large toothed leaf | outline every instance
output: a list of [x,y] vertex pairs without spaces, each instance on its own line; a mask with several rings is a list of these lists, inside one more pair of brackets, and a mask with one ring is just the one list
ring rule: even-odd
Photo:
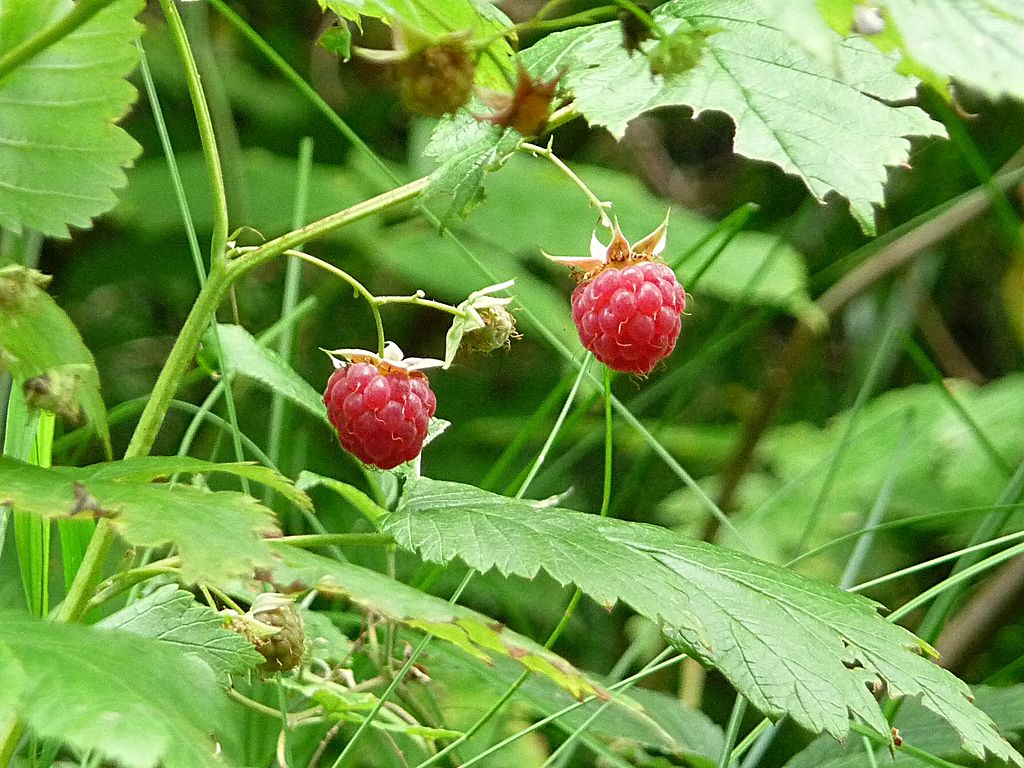
[[[48,392],[47,402],[40,402],[46,409],[71,414],[80,405],[109,450],[109,432],[94,359],[69,317],[43,289],[49,278],[35,271],[11,265],[0,269],[0,371],[9,370],[18,385],[24,385],[27,380],[37,378],[37,392]],[[0,190],[3,184],[3,177],[0,171]],[[0,117],[0,133],[4,122]]]
[[348,599],[367,610],[420,631],[430,632],[484,662],[496,654],[513,658],[530,670],[545,675],[577,697],[602,692],[567,662],[529,639],[511,631],[484,615],[419,591],[376,572],[348,563],[343,563],[278,543],[271,546],[281,560],[272,570],[274,582],[280,584],[300,583],[317,588],[321,594]]
[[564,84],[572,94],[577,108],[591,124],[606,126],[615,136],[622,136],[630,119],[660,106],[683,105],[698,113],[708,109],[726,112],[736,124],[734,151],[749,158],[771,162],[801,179],[818,200],[835,191],[850,201],[850,210],[866,230],[873,231],[873,204],[881,203],[888,167],[908,162],[911,136],[944,135],[944,129],[916,107],[892,107],[879,99],[913,99],[916,80],[893,73],[894,63],[863,40],[846,41],[837,47],[838,69],[846,79],[840,80],[833,69],[796,45],[750,0],[670,0],[654,16],[667,32],[692,29],[709,31],[702,57],[693,69],[663,78],[649,75],[647,58],[629,55],[619,44],[620,31],[614,22],[550,35],[530,50],[535,74],[548,77],[564,69]]
[[891,0],[884,5],[888,15],[896,25],[912,70],[917,64],[941,76],[953,78],[978,89],[994,99],[1007,95],[1024,100],[1024,58],[1020,55],[1024,42],[1024,7],[1018,0]]
[[224,628],[224,618],[207,606],[196,602],[192,594],[180,589],[174,583],[160,587],[145,597],[130,604],[99,622],[97,626],[119,630],[154,639],[173,647],[182,653],[195,656],[207,664],[214,672],[219,682],[228,684],[231,674],[241,674],[263,663],[265,658],[241,635]]
[[[89,227],[93,218],[115,206],[116,200],[112,190],[124,186],[126,179],[123,169],[139,154],[140,146],[114,122],[123,117],[136,97],[136,90],[124,79],[135,67],[139,55],[134,43],[142,28],[133,18],[144,5],[143,0],[118,0],[100,12],[67,37],[54,44],[0,80],[0,222],[0,226],[19,233],[24,227],[57,237],[68,237],[68,226]],[[75,7],[71,0],[5,0],[0,3],[0,52],[6,52],[63,18]]]
[[275,491],[302,508],[312,511],[312,502],[307,495],[288,479],[272,468],[248,462],[216,463],[185,456],[146,456],[93,465],[73,470],[81,480],[85,477],[107,480],[126,480],[138,482],[147,482],[158,479],[167,479],[176,473],[193,474],[223,473],[247,479],[261,484]]
[[[944,81],[950,78],[976,89],[992,98],[1011,97],[1024,100],[1024,58],[1020,54],[1024,32],[1024,6],[1017,0],[890,0],[883,4],[883,19],[876,33],[865,36],[884,50],[897,48],[903,56],[903,68],[941,88]],[[819,4],[814,0],[755,0],[768,16],[796,42],[818,56],[824,62],[834,62],[838,35],[828,29],[826,21],[842,34],[850,34],[853,27],[854,3]]]
[[71,468],[45,469],[3,457],[0,461],[0,504],[12,504],[17,509],[50,519],[81,515],[109,517],[119,533],[128,543],[139,546],[175,545],[181,558],[183,577],[189,581],[217,581],[248,575],[254,566],[271,564],[272,558],[263,535],[277,533],[273,513],[254,499],[241,493],[226,491],[213,492],[182,484],[172,486],[115,480],[93,479],[88,468],[81,470]]
[[641,614],[662,623],[667,635],[702,661],[720,670],[745,697],[770,716],[787,715],[806,728],[844,739],[854,716],[885,735],[890,731],[869,686],[882,683],[892,697],[914,696],[958,731],[964,750],[979,757],[990,754],[1023,766],[1024,759],[1001,738],[989,718],[970,704],[968,686],[927,658],[930,648],[908,631],[882,619],[874,602],[728,549],[693,540],[657,526],[606,519],[564,509],[543,509],[461,484],[420,479],[408,491],[401,506],[384,525],[400,545],[435,563],[461,560],[478,571],[496,570],[532,579],[541,569],[563,584],[573,583],[603,606],[622,601]]
[[126,768],[214,768],[225,765],[215,757],[215,737],[226,727],[224,706],[227,700],[217,686],[212,672],[206,665],[156,641],[113,630],[46,622],[7,612],[0,614],[0,713],[5,704],[23,720],[36,736],[65,743],[83,753],[91,751]]
[[332,11],[342,18],[358,22],[362,16],[377,18],[397,27],[417,31],[420,35],[433,36],[465,31],[471,41],[490,41],[480,53],[476,81],[478,85],[498,90],[510,90],[509,79],[514,69],[512,61],[513,52],[508,39],[501,34],[511,26],[510,20],[498,9],[486,0],[432,0],[428,3],[412,0],[320,0],[321,7]]

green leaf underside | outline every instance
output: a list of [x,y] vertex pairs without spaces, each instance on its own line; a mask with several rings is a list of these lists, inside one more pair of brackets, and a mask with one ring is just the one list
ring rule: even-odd
[[[1019,54],[1024,36],[1024,9],[1018,0],[890,0],[884,4],[886,30],[880,35],[867,37],[884,49],[897,45],[904,55],[903,68],[940,88],[950,78],[976,89],[990,98],[1013,97],[1024,100],[1024,58]],[[755,0],[769,19],[823,62],[835,64],[836,45],[841,39],[828,28],[826,21],[843,34],[850,34],[854,3],[847,0],[834,4],[820,4],[814,0]],[[823,12],[828,13],[829,19],[822,19]]]
[[218,329],[220,347],[232,377],[242,376],[259,382],[285,397],[304,410],[329,425],[322,396],[274,351],[262,345],[244,328],[230,324],[219,324]]
[[191,768],[223,765],[214,755],[213,735],[225,727],[224,695],[218,689],[212,671],[205,665],[155,641],[117,631],[34,620],[15,613],[0,613],[0,677],[4,682],[0,703],[14,701],[14,709],[38,737],[62,741],[83,752],[92,750],[127,768]]
[[[139,154],[141,147],[114,122],[124,116],[135,99],[136,91],[124,78],[135,68],[139,55],[134,43],[142,28],[133,18],[143,7],[143,0],[120,0],[101,11],[82,26],[0,80],[0,226],[19,233],[24,226],[54,237],[69,237],[68,225],[87,228],[93,218],[117,204],[112,190],[124,186],[126,179],[123,169]],[[33,2],[11,1],[0,4],[0,51],[7,51],[51,25],[74,7],[70,0],[37,0]]]
[[820,201],[834,190],[850,201],[850,211],[867,231],[874,232],[872,204],[882,202],[887,167],[906,163],[910,148],[906,135],[945,136],[944,128],[917,107],[894,108],[878,100],[913,98],[915,80],[893,73],[893,62],[863,40],[846,41],[837,46],[838,65],[846,80],[837,79],[829,67],[798,47],[749,0],[673,0],[660,7],[654,17],[668,31],[691,28],[713,30],[700,61],[693,69],[667,78],[651,77],[645,57],[628,55],[619,43],[620,31],[615,23],[556,33],[531,48],[532,70],[544,78],[566,69],[564,83],[574,97],[577,109],[593,124],[604,126],[619,138],[632,118],[657,107],[676,105],[690,106],[696,115],[705,110],[725,111],[737,125],[733,151],[750,158],[770,162],[799,177]]
[[[93,479],[88,469],[61,468],[49,470],[35,467],[5,457],[0,459],[0,504],[9,503],[19,510],[51,519],[65,518],[76,512],[76,498],[79,502],[79,514],[110,516],[117,531],[130,545],[143,546],[175,545],[181,558],[182,576],[185,580],[218,582],[249,574],[254,566],[271,564],[272,558],[263,535],[278,533],[273,513],[248,495],[230,491],[208,491],[182,484],[175,486]],[[82,484],[76,497],[75,481]]]
[[511,631],[484,615],[419,591],[376,572],[353,564],[336,561],[280,543],[272,543],[271,548],[281,559],[273,569],[274,582],[278,584],[302,583],[315,588],[322,594],[348,599],[365,609],[423,632],[430,632],[486,663],[496,654],[513,658],[530,670],[546,676],[578,698],[596,693],[605,697],[604,692],[564,660],[525,637]]
[[185,456],[145,456],[98,464],[76,469],[75,472],[92,479],[111,480],[124,480],[140,483],[169,478],[176,473],[197,474],[223,473],[257,482],[275,491],[302,508],[312,511],[312,502],[306,494],[275,469],[248,462],[216,463]]
[[[933,755],[955,761],[963,757],[955,734],[937,717],[913,702],[908,702],[899,712],[894,724],[906,742]],[[1024,684],[1007,688],[977,687],[972,689],[977,707],[988,714],[1004,734],[1024,732]],[[865,765],[864,746],[857,740],[852,740],[844,746],[830,739],[818,739],[788,761],[784,768],[861,768]],[[891,758],[883,748],[876,751],[878,764],[896,765],[900,768],[921,768],[929,764],[901,752]]]
[[[56,378],[66,374],[79,381],[75,391],[76,399],[100,436],[105,446],[109,448],[109,433],[106,417],[106,410],[100,391],[99,378],[92,353],[85,345],[77,329],[55,300],[38,285],[43,277],[34,271],[16,267],[0,268],[0,370],[7,369],[20,386],[28,379],[50,373]],[[0,170],[0,189],[3,176]],[[0,133],[4,121],[0,119]],[[0,154],[3,143],[0,136]]]
[[910,632],[879,617],[874,602],[727,549],[692,540],[656,526],[606,519],[562,509],[537,510],[529,504],[481,491],[475,487],[423,478],[409,489],[401,507],[384,524],[399,545],[432,562],[447,563],[457,559],[482,572],[493,569],[531,579],[542,569],[562,584],[573,583],[604,607],[622,601],[641,614],[662,623],[670,638],[703,662],[720,670],[751,703],[771,716],[788,715],[805,728],[842,739],[848,734],[850,717],[857,717],[884,735],[890,730],[868,685],[881,680],[892,697],[914,696],[958,731],[965,751],[983,758],[986,751],[1021,766],[1024,759],[999,736],[990,719],[969,703],[967,685],[922,656],[928,648]]
[[430,183],[424,195],[424,204],[430,205],[436,201],[442,201],[441,220],[445,223],[458,216],[465,216],[484,199],[482,185],[485,175],[500,168],[515,151],[522,139],[515,131],[477,122],[472,118],[444,122],[426,149],[428,153],[442,161],[436,170],[431,174]]
[[222,685],[228,684],[230,674],[241,674],[263,663],[265,658],[239,634],[224,628],[224,618],[208,607],[196,602],[191,593],[183,591],[173,584],[167,584],[100,621],[97,626],[109,629],[116,629],[157,640],[173,647],[182,653],[197,657],[211,668]]
[[888,16],[897,26],[911,70],[921,66],[944,77],[951,77],[975,88],[993,99],[1008,96],[1024,100],[1024,58],[1021,53],[1024,36],[1024,8],[1017,0],[891,0],[884,5]]
[[[895,61],[876,50],[869,42],[857,39],[837,42],[834,67],[794,43],[753,0],[672,0],[659,8],[654,17],[667,32],[690,29],[710,31],[700,62],[690,70],[666,78],[651,76],[645,56],[629,56],[621,45],[621,31],[617,23],[600,24],[554,33],[523,52],[522,59],[534,76],[546,79],[562,74],[561,85],[590,124],[603,126],[620,138],[631,119],[658,107],[676,105],[690,107],[695,116],[706,109],[726,112],[736,125],[734,151],[751,159],[767,161],[800,178],[819,201],[836,192],[849,200],[851,212],[866,232],[874,233],[873,205],[882,203],[887,167],[907,163],[911,146],[906,136],[945,136],[944,128],[916,106],[892,107],[882,101],[914,98],[916,79],[894,73]],[[459,145],[450,140],[450,128],[443,123],[436,143],[465,166],[468,162],[460,153],[483,141],[490,126],[465,127]],[[454,166],[437,172],[437,178],[453,178]]]
[[360,0],[320,0],[321,7],[332,11],[342,18],[359,22],[361,17],[372,17],[431,36],[469,30],[472,40],[494,40],[480,56],[475,80],[478,85],[496,90],[510,91],[510,79],[514,77],[513,50],[507,39],[498,35],[511,26],[510,20],[497,8],[485,0]]

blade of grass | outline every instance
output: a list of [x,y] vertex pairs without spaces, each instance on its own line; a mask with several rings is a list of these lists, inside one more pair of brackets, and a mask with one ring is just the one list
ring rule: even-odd
[[[314,144],[312,138],[304,137],[300,142],[297,166],[296,195],[293,205],[292,229],[298,229],[304,221],[308,205],[309,185]],[[269,421],[267,454],[275,464],[280,464],[281,447],[284,430],[286,401],[280,392],[275,391],[272,397]],[[285,280],[281,311],[282,319],[290,316],[298,302],[303,263],[298,259],[289,259],[286,265]],[[283,326],[277,350],[283,360],[290,366],[294,348],[294,337],[299,326],[289,320]],[[263,499],[268,502],[272,494],[269,490]],[[302,250],[302,243],[296,249]]]
[[[46,575],[48,571],[49,555],[49,524],[35,515],[20,512],[14,508],[13,516],[14,540],[27,608],[35,616],[45,616],[48,608]],[[40,420],[40,412],[29,413],[20,387],[16,385],[11,388],[8,404],[8,413],[4,443],[4,455],[13,457],[23,461],[31,461],[35,453],[35,446]]]

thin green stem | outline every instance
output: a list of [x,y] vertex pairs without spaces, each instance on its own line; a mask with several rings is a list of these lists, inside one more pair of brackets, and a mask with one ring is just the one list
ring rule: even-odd
[[[555,721],[567,714],[593,701],[596,696],[589,696],[583,700],[567,706],[541,719],[462,763],[461,768],[466,768],[484,760],[518,740]],[[609,693],[627,690],[638,681],[661,670],[679,663],[686,655],[680,654],[668,659],[662,660],[665,654],[661,654],[652,661],[636,674],[618,683],[607,688]],[[433,762],[433,757],[414,768],[425,768]]]
[[[303,264],[298,260],[290,260],[286,267],[281,313],[282,320],[286,318],[277,351],[286,364],[290,365],[294,350],[294,335],[296,326],[290,318],[298,303]],[[310,137],[304,137],[300,143],[295,198],[291,225],[293,229],[299,228],[306,216],[309,193],[309,182],[314,144]],[[279,464],[285,423],[286,401],[282,394],[275,390],[272,398],[268,428],[268,455],[275,464]],[[264,500],[269,499],[272,493],[268,491]]]
[[543,147],[529,143],[524,143],[518,148],[537,157],[542,157],[548,160],[553,164],[575,184],[583,193],[592,207],[597,208],[602,226],[611,229],[613,225],[608,213],[612,206],[612,202],[600,200],[580,177],[552,151],[552,140],[549,140],[548,145]]
[[346,272],[332,264],[302,251],[294,249],[285,250],[284,255],[307,262],[339,278],[352,287],[355,292],[369,304],[374,321],[377,338],[378,354],[383,355],[386,340],[381,316],[377,304],[376,297],[357,280]]
[[204,93],[198,69],[183,23],[173,0],[160,0],[170,33],[183,66],[187,84],[197,122],[213,200],[213,232],[210,251],[211,267],[224,261],[228,232],[228,210],[223,175],[212,118]]
[[335,545],[348,546],[390,546],[394,544],[394,539],[390,534],[376,533],[327,533],[323,534],[309,534],[286,536],[277,540],[295,547],[304,548],[315,548]]
[[579,368],[579,372],[567,397],[566,401],[555,422],[545,442],[516,494],[515,498],[521,499],[541,468],[567,417],[589,365],[593,357],[592,353],[588,353]]
[[[346,757],[353,751],[356,745],[367,731],[374,719],[427,647],[435,635],[428,632],[420,641],[408,658],[403,666],[395,676],[367,715],[333,764],[331,768],[340,768],[344,765]],[[455,604],[475,573],[471,569],[466,575],[449,600],[449,604]]]
[[852,592],[862,592],[876,586],[896,580],[968,555],[1024,539],[1024,532],[1015,532],[984,542],[956,550],[946,554],[906,567],[847,588]]
[[231,262],[231,270],[239,277],[308,241],[317,240],[343,227],[415,199],[423,193],[429,183],[429,177],[422,177],[299,228],[254,248],[245,248],[243,254]]
[[437,310],[461,318],[467,317],[467,313],[453,306],[438,301],[425,298],[425,294],[421,291],[417,291],[416,293],[408,296],[378,296],[374,298],[374,303],[378,306],[383,306],[391,304],[403,304],[420,306]]
[[717,764],[718,768],[729,768],[732,760],[732,754],[746,710],[747,704],[746,699],[737,693],[727,726],[719,758]]
[[1024,552],[1024,541],[1016,545],[983,559],[959,571],[918,595],[888,615],[886,619],[892,622],[896,622],[922,605],[943,594],[955,590],[959,592],[959,586],[964,585],[976,576]]
[[115,0],[79,0],[66,15],[41,31],[0,56],[0,80],[25,63],[72,33]]
[[[900,751],[923,762],[936,768],[965,768],[965,766],[945,760],[905,742],[895,747]],[[878,733],[868,726],[856,722],[851,724],[851,730],[869,739],[880,746],[891,747],[892,743],[888,737]]]

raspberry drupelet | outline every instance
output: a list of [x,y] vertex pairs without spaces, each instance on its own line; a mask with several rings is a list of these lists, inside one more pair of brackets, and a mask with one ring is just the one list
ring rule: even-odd
[[645,376],[674,349],[681,327],[680,316],[685,308],[685,293],[671,269],[664,263],[652,260],[664,247],[667,222],[632,247],[627,243],[617,225],[607,248],[593,237],[590,258],[552,258],[583,273],[582,279],[571,296],[572,316],[582,343],[599,360],[614,370]]
[[431,366],[440,361],[424,361],[414,358],[403,360],[397,346],[389,343],[384,358],[361,350],[341,350],[348,359],[330,377],[323,397],[329,420],[337,431],[342,447],[364,463],[383,469],[390,469],[419,455],[427,435],[429,423],[436,410],[436,400],[425,375],[417,368]]

